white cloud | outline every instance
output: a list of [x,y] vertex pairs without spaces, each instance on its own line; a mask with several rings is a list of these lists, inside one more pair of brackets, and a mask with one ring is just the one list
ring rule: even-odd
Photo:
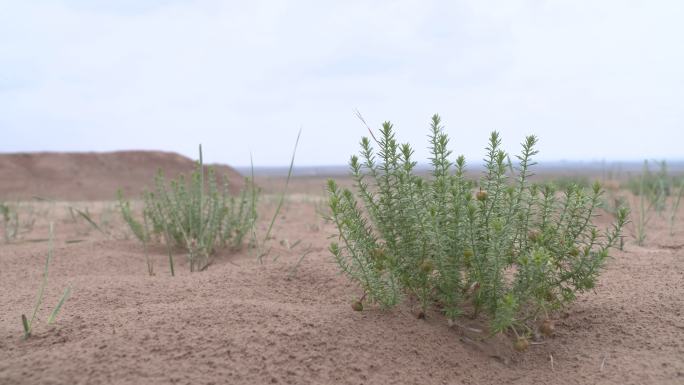
[[387,119],[395,121],[401,139],[413,142],[423,159],[428,118],[434,112],[442,113],[456,151],[479,159],[489,130],[500,130],[513,151],[526,133],[538,133],[543,158],[612,159],[655,157],[682,158],[684,81],[683,10],[680,2],[569,1],[485,2],[402,1],[374,2],[209,1],[119,2],[16,2],[0,5],[0,60],[5,74],[0,75],[0,128],[4,134],[0,151],[57,150],[98,150],[150,148],[178,151],[192,156],[199,141],[205,144],[208,160],[247,165],[250,148],[258,164],[285,164],[300,125],[304,130],[298,157],[300,164],[338,164],[346,161],[365,131],[351,112],[357,107],[374,126]]

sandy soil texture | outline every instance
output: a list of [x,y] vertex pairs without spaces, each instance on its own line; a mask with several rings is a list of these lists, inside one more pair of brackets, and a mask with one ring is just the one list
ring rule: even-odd
[[[182,254],[176,253],[177,277],[170,277],[164,246],[150,249],[156,275],[148,277],[142,245],[132,238],[114,211],[112,202],[26,203],[20,209],[38,219],[31,229],[9,244],[0,243],[0,384],[614,384],[684,384],[684,222],[680,220],[675,237],[669,237],[666,220],[656,217],[652,220],[646,245],[638,248],[628,237],[624,252],[616,251],[594,292],[582,295],[572,307],[556,316],[556,335],[520,354],[511,349],[511,340],[503,336],[480,341],[477,333],[467,328],[467,320],[451,328],[440,314],[431,312],[425,320],[418,319],[410,301],[391,311],[368,308],[359,314],[349,306],[360,290],[340,275],[326,247],[335,228],[321,219],[320,211],[325,209],[320,196],[299,194],[290,197],[275,227],[271,251],[260,265],[252,250],[221,254],[206,272],[189,273]],[[54,221],[56,230],[55,252],[45,299],[32,338],[23,340],[20,314],[31,312],[46,256],[48,221]],[[68,205],[88,208],[95,218],[110,218],[102,227],[107,236],[68,212]],[[67,284],[74,289],[56,323],[49,326],[44,322]],[[275,198],[266,196],[262,201],[259,227],[262,235],[275,207]]]

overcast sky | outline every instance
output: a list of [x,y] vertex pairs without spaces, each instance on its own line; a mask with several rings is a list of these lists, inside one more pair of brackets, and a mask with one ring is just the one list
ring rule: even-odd
[[418,160],[425,160],[429,117],[436,112],[442,115],[454,152],[474,161],[482,157],[490,130],[501,131],[506,148],[515,152],[526,134],[539,135],[540,160],[637,160],[647,158],[684,159],[684,1],[576,1],[351,1],[142,1],[26,1],[0,0],[0,152],[39,151],[102,151],[126,149],[154,149],[172,151],[195,157],[197,143],[203,143],[208,161],[247,166],[251,152],[257,165],[287,165],[298,129],[302,129],[297,165],[345,164],[367,130],[353,114],[357,108],[375,130],[387,119],[394,123],[400,139],[414,144]]

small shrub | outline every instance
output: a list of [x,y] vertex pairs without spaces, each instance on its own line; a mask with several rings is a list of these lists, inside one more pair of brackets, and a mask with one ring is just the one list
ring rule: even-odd
[[635,195],[645,199],[650,207],[656,211],[661,216],[666,208],[667,198],[676,194],[677,187],[684,179],[678,178],[673,176],[669,173],[666,161],[655,162],[658,164],[658,171],[653,171],[648,160],[645,160],[643,166],[641,174],[630,178],[625,182],[625,187]]
[[561,195],[552,185],[537,185],[529,183],[537,138],[529,135],[522,145],[522,152],[515,167],[507,161],[508,155],[502,150],[498,132],[491,133],[485,161],[486,169],[476,192],[465,177],[466,161],[462,155],[451,163],[448,139],[441,126],[439,115],[432,117],[430,143],[432,174],[429,178],[418,177],[414,171],[416,165],[410,145],[397,143],[392,125],[386,121],[381,129],[376,151],[368,138],[362,138],[360,156],[351,156],[350,167],[357,193],[339,188],[333,179],[328,181],[330,220],[337,226],[337,240],[330,245],[330,250],[341,270],[364,290],[363,298],[382,307],[393,307],[406,295],[417,298],[422,306],[421,315],[430,305],[436,305],[450,319],[461,316],[467,308],[475,315],[484,313],[489,320],[492,334],[512,328],[530,333],[533,327],[548,317],[548,313],[573,301],[579,293],[592,289],[601,270],[626,221],[628,212],[623,208],[618,211],[616,223],[603,233],[591,222],[596,213],[603,191],[597,182],[589,191],[570,184]]
[[17,210],[8,204],[0,202],[0,216],[2,220],[3,230],[3,236],[6,243],[13,241],[18,235],[20,226],[19,217]]
[[[154,182],[154,189],[143,194],[143,221],[136,220],[131,210],[130,205],[119,192],[120,207],[123,217],[136,237],[146,246],[153,238],[164,240],[168,247],[181,247],[187,252],[191,272],[203,270],[211,263],[211,257],[218,247],[240,248],[245,236],[256,220],[256,211],[255,204],[258,192],[248,178],[246,186],[237,196],[230,195],[226,177],[223,186],[219,188],[214,171],[210,168],[205,174],[200,145],[200,157],[196,169],[187,181],[183,175],[177,180],[173,180],[168,183],[160,170]],[[169,250],[169,261],[173,275],[173,259]],[[152,275],[152,270],[148,262],[148,272]]]

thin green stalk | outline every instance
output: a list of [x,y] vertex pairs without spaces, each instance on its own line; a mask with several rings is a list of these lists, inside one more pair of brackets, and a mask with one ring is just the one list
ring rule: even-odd
[[143,246],[147,268],[148,273],[149,277],[154,275],[154,270],[153,266],[149,257],[148,248],[147,244],[149,239],[147,217],[143,216],[144,225],[144,229],[145,235],[143,241]]
[[[24,338],[28,338],[30,337],[37,314],[43,301],[44,293],[48,280],[49,266],[53,256],[53,241],[54,237],[53,224],[52,221],[49,226],[49,237],[48,252],[43,273],[42,281],[38,291],[36,302],[30,319],[24,314],[21,315],[22,325],[24,332]],[[71,287],[68,286],[57,305],[53,310],[48,318],[47,323],[52,324],[56,318],[61,309],[71,292]]]
[[89,213],[83,211],[77,208],[72,208],[83,218],[95,229],[105,235],[109,234],[103,230],[90,216]]
[[[251,182],[250,180],[251,193],[252,213],[256,213],[256,201],[255,196],[256,198],[255,175],[254,169],[253,156],[250,151],[250,166]],[[256,221],[253,221],[251,227],[252,238],[253,246],[255,250],[257,258],[258,260],[260,251],[259,243],[256,231],[256,225],[257,227]]]
[[295,265],[290,271],[288,277],[291,278],[295,276],[300,265],[304,258],[313,251],[313,250],[310,245],[308,249],[305,251],[303,253],[300,257]]
[[166,243],[168,257],[169,263],[170,273],[173,278],[175,275],[174,265],[174,261],[171,249],[171,245],[170,242],[168,238],[168,232],[166,232],[165,235],[166,239],[165,243]]
[[670,223],[670,236],[674,236],[674,225],[676,217],[678,213],[680,203],[682,196],[684,193],[684,178],[680,183],[679,191],[676,198],[674,200],[671,208]]
[[[39,308],[42,303],[43,299],[44,291],[47,284],[48,277],[49,265],[53,255],[53,223],[51,222],[49,226],[49,235],[48,252],[43,273],[43,277],[39,289],[35,306],[34,307],[32,315],[28,323],[28,327],[26,327],[26,323],[24,322],[24,331],[25,339],[29,337],[31,333],[32,326],[34,322]],[[22,314],[23,320],[25,318]]]
[[[278,204],[275,211],[265,235],[262,244],[265,244],[268,240],[276,219],[279,214],[282,207],[284,203],[285,198],[289,185],[293,170],[294,162],[299,140],[301,135],[301,129],[300,129],[297,136],[289,167],[286,182],[284,189],[280,195]],[[258,259],[259,263],[263,263],[263,257],[268,253],[258,253]]]
[[71,286],[68,286],[65,290],[57,305],[56,306],[53,310],[48,318],[47,323],[48,325],[53,324],[55,320],[65,302],[69,297],[71,293]]
[[204,183],[204,176],[203,159],[202,146],[200,143],[199,148],[199,171],[200,175],[199,196],[199,211],[198,215],[200,222],[198,228],[198,240],[203,247],[203,229],[204,221],[202,220],[203,216],[203,194],[205,186]]

